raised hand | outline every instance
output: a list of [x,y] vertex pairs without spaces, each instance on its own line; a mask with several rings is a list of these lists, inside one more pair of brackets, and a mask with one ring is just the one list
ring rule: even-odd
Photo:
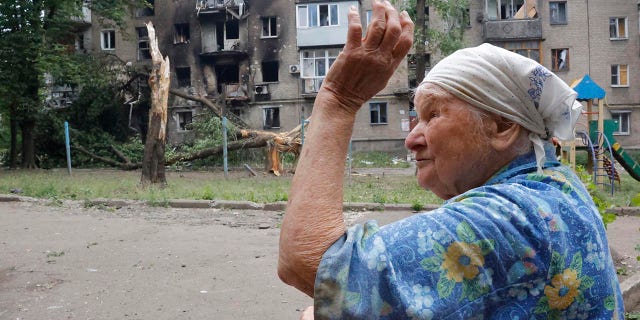
[[332,65],[325,79],[321,90],[331,94],[339,101],[340,107],[351,113],[355,114],[364,103],[384,88],[398,66],[411,48],[413,40],[414,25],[406,11],[399,14],[395,8],[387,1],[373,0],[373,12],[371,22],[368,27],[366,37],[362,39],[362,26],[360,17],[355,7],[351,7],[348,16],[349,23],[347,41],[343,50]]

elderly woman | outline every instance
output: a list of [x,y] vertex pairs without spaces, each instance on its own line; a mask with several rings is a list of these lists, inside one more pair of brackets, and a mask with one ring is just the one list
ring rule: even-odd
[[484,319],[623,319],[622,298],[601,218],[590,196],[574,173],[556,161],[550,137],[573,139],[573,127],[581,109],[573,91],[556,76],[534,61],[488,44],[458,51],[436,65],[416,90],[415,101],[419,122],[406,139],[406,147],[415,153],[418,183],[447,201],[440,208],[380,227],[373,221],[346,229],[342,213],[342,185],[346,153],[357,110],[383,87],[412,44],[413,25],[405,12],[398,14],[389,3],[375,0],[372,22],[366,36],[362,40],[360,19],[354,9],[349,14],[349,31],[347,43],[327,76],[315,102],[311,123],[293,182],[281,233],[278,273],[283,281],[314,297],[314,308],[305,311],[302,318],[331,319]]

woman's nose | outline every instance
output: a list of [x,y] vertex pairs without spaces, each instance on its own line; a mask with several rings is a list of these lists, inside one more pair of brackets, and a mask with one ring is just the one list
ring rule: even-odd
[[408,150],[413,151],[415,151],[422,146],[426,145],[424,137],[420,132],[419,128],[420,124],[417,125],[417,126],[413,128],[405,139],[405,146]]

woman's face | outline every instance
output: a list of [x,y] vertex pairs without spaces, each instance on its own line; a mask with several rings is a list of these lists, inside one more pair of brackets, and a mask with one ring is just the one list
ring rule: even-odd
[[495,171],[493,162],[495,157],[489,156],[495,153],[486,134],[488,127],[496,122],[490,117],[484,117],[480,122],[476,112],[470,110],[471,106],[467,103],[455,97],[436,85],[428,83],[421,86],[416,93],[415,104],[418,117],[418,123],[406,138],[405,145],[408,149],[415,153],[418,183],[422,187],[430,190],[443,199],[448,199],[475,187],[482,185]]

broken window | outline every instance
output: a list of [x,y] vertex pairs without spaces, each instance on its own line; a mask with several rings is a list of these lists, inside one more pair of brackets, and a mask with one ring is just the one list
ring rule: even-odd
[[628,66],[626,65],[621,64],[617,64],[615,65],[611,65],[611,85],[614,86],[628,86]]
[[387,124],[387,103],[385,102],[371,102],[369,103],[370,115],[370,123],[373,124]]
[[191,85],[191,80],[190,75],[191,77],[190,71],[190,67],[176,67],[176,74],[177,82],[179,87],[190,87]]
[[146,0],[147,5],[145,7],[136,9],[135,16],[138,17],[142,17],[153,16],[154,14],[154,0]]
[[268,38],[277,37],[277,18],[275,17],[262,17],[262,35],[260,35],[264,38]]
[[529,58],[538,62],[541,63],[540,56],[540,41],[514,41],[512,42],[502,42],[492,43],[495,45]]
[[487,19],[490,20],[523,19],[536,18],[537,16],[537,12],[535,8],[535,0],[487,0],[486,5]]
[[333,49],[305,50],[301,51],[301,76],[305,81],[305,92],[317,92],[327,72],[337,57],[341,49],[335,48]]
[[230,19],[225,22],[225,29],[226,35],[225,39],[239,39],[239,20],[235,19]]
[[569,49],[565,48],[560,49],[551,49],[552,71],[564,71],[569,70]]
[[225,88],[225,85],[232,84],[239,84],[239,64],[217,64],[215,66],[215,70],[217,82],[217,88],[218,93],[223,93],[223,88]]
[[625,17],[616,17],[614,18],[610,18],[610,39],[626,39],[628,38],[627,31],[627,18]]
[[263,125],[264,130],[265,129],[276,129],[280,128],[280,126],[279,107],[267,107],[263,109],[264,120]]
[[178,131],[186,131],[191,129],[189,125],[193,122],[193,112],[191,111],[180,111],[176,113],[178,118],[177,125],[178,123]]
[[101,33],[101,46],[102,50],[114,50],[115,48],[115,30],[103,30]]
[[339,21],[338,4],[306,4],[297,6],[297,26],[302,28],[306,27],[329,26],[335,26],[339,25]]
[[263,62],[262,63],[262,78],[263,82],[278,82],[279,61],[265,61]]
[[189,24],[187,23],[180,23],[174,25],[174,44],[183,43],[188,43],[190,39],[190,31]]
[[550,11],[550,23],[553,24],[567,24],[566,1],[561,1],[563,2],[551,2],[549,3]]
[[137,52],[138,56],[137,60],[146,60],[151,59],[150,44],[148,35],[148,31],[146,27],[137,27],[136,30],[138,38],[138,47]]

